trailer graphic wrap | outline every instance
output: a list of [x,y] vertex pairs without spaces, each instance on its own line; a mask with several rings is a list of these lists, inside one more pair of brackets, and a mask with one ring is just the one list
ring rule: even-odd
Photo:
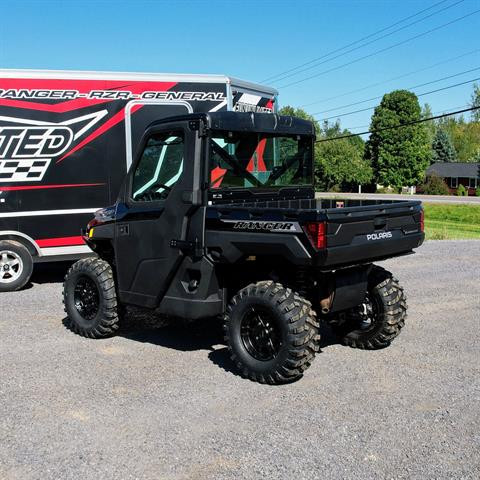
[[78,117],[61,123],[44,122],[6,116],[0,117],[0,121],[6,126],[0,126],[0,182],[14,182],[41,181],[52,159],[57,158],[68,150],[74,141],[86,134],[97,123],[109,113],[106,109],[95,113]]
[[[13,233],[28,239],[40,256],[74,255],[89,251],[82,239],[81,231],[92,217],[95,210],[115,202],[127,170],[146,127],[154,121],[162,118],[196,112],[220,111],[237,104],[241,96],[230,99],[227,77],[155,75],[147,76],[132,74],[125,80],[108,73],[104,80],[101,73],[79,73],[78,78],[73,74],[63,72],[63,78],[41,78],[44,72],[39,72],[39,78],[3,76],[0,70],[0,236]],[[261,109],[272,99],[262,96],[257,103]],[[242,103],[247,104],[249,100],[245,96]]]
[[233,105],[234,103],[234,111],[243,112],[266,113],[274,113],[274,100],[271,96],[266,97],[259,95],[248,93],[237,92],[234,96]]

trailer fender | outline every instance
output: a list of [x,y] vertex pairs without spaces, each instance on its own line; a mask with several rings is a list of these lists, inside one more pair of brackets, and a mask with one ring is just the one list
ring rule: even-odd
[[38,257],[42,256],[41,250],[33,239],[29,236],[23,233],[17,231],[9,230],[0,231],[0,240],[13,240],[18,242],[25,246],[28,250],[32,257]]

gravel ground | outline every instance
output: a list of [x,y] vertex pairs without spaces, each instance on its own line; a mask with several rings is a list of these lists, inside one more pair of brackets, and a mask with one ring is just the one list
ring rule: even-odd
[[206,331],[206,322],[193,327],[147,328],[144,324],[126,329],[121,336],[106,340],[89,340],[72,334],[62,323],[61,289],[62,265],[51,273],[37,272],[32,287],[17,293],[1,294],[0,328],[0,479],[258,479],[346,479],[478,479],[480,475],[480,372],[479,319],[480,241],[446,241],[425,243],[418,254],[385,262],[405,286],[410,306],[407,327],[390,348],[372,353],[339,346],[325,329],[322,351],[303,379],[293,384],[277,387],[258,385],[234,374],[216,325]]

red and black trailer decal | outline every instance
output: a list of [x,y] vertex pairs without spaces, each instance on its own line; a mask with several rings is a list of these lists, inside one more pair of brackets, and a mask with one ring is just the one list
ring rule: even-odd
[[39,255],[76,254],[86,250],[80,232],[96,209],[114,203],[127,169],[128,163],[134,149],[145,129],[152,122],[160,118],[192,112],[227,109],[226,87],[224,83],[76,79],[0,78],[0,233],[17,232],[33,243]]

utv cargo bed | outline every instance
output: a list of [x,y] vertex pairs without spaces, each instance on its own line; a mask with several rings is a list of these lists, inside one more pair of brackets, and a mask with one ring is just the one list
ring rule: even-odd
[[[225,245],[226,233],[233,247],[247,255],[261,252],[271,255],[283,254],[287,250],[296,263],[310,263],[314,261],[317,266],[327,270],[353,264],[377,261],[382,259],[411,253],[413,249],[421,245],[424,238],[422,225],[423,217],[420,201],[307,199],[294,199],[224,204],[211,206],[207,209],[207,246],[215,243],[215,237]],[[305,241],[304,231],[310,224],[321,224],[325,238],[322,248],[315,249],[310,242]],[[281,223],[285,223],[285,229],[281,232],[277,227],[282,227]],[[294,231],[298,234],[289,236],[283,235]]]

